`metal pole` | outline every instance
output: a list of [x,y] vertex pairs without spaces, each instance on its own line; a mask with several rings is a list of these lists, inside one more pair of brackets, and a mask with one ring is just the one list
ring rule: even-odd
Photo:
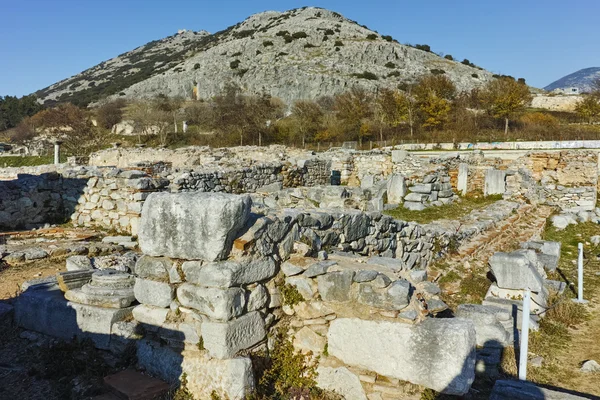
[[519,362],[519,367],[518,374],[520,380],[526,380],[527,372],[528,344],[529,329],[530,311],[531,294],[529,289],[526,288],[523,302],[522,319],[521,334]]
[[580,303],[586,303],[586,302],[583,298],[583,243],[579,243],[578,246],[578,295],[577,302]]

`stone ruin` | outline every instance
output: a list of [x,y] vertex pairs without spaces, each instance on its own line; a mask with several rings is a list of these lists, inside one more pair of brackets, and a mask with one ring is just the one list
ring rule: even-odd
[[[129,347],[135,347],[140,367],[168,382],[176,384],[185,372],[189,388],[197,398],[209,397],[213,392],[225,398],[242,398],[254,390],[255,378],[250,355],[269,348],[271,335],[284,324],[296,350],[319,356],[317,385],[352,398],[399,397],[404,393],[399,381],[406,381],[457,396],[468,392],[476,373],[496,374],[502,347],[514,345],[522,316],[522,289],[532,289],[532,330],[545,311],[549,292],[565,290],[561,284],[546,279],[546,272],[556,268],[560,249],[555,243],[535,241],[525,243],[520,251],[494,254],[489,265],[495,278],[482,305],[459,305],[454,318],[431,318],[446,316],[448,307],[440,298],[440,288],[428,280],[428,265],[442,255],[451,243],[465,241],[514,213],[523,198],[580,213],[588,209],[597,187],[597,163],[590,154],[578,158],[574,152],[534,154],[509,162],[472,155],[424,161],[401,151],[337,152],[324,156],[286,155],[231,164],[224,161],[230,156],[201,152],[193,157],[214,158],[200,167],[175,168],[169,161],[139,163],[128,169],[100,166],[64,166],[26,170],[44,173],[1,183],[0,227],[11,229],[69,218],[76,226],[112,228],[137,236],[141,252],[90,258],[78,254],[67,259],[67,270],[52,278],[25,283],[14,307],[18,326],[59,338],[91,338],[98,348],[119,354]],[[459,221],[437,221],[426,225],[397,220],[381,212],[401,204],[412,210],[441,205],[478,190],[506,198]],[[136,246],[129,238],[112,239],[121,249]],[[283,292],[297,292],[298,301],[288,302]]]
[[[225,398],[242,398],[254,389],[253,368],[248,354],[269,345],[268,337],[284,318],[289,322],[289,333],[296,349],[320,356],[317,383],[322,388],[364,397],[370,393],[401,393],[397,380],[423,385],[444,393],[465,394],[474,379],[476,333],[472,321],[454,318],[430,319],[448,307],[439,299],[439,288],[427,280],[426,257],[414,257],[417,250],[430,255],[432,245],[417,239],[416,226],[399,223],[387,216],[357,212],[320,212],[277,210],[267,215],[254,212],[249,195],[197,193],[153,193],[144,202],[139,229],[139,245],[143,254],[125,271],[95,269],[91,264],[70,259],[70,270],[42,283],[32,284],[17,298],[15,313],[18,326],[61,338],[91,338],[98,348],[119,352],[127,346],[135,346],[140,367],[169,382],[176,382],[185,372],[190,390],[200,399],[214,392]],[[293,304],[286,303],[281,287],[294,287],[304,301]],[[325,252],[336,245],[343,250]]]

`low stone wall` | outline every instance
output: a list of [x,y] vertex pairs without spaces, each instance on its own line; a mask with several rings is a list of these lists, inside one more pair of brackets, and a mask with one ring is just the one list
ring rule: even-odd
[[251,193],[265,189],[271,190],[284,187],[313,186],[330,184],[331,170],[329,162],[316,159],[303,162],[301,166],[288,163],[257,164],[247,167],[240,167],[208,169],[207,168],[190,170],[177,175],[172,179],[173,183],[171,190],[175,192],[184,191],[218,192],[233,193]]
[[517,172],[508,176],[506,180],[506,196],[515,197],[523,196],[533,202],[559,206],[564,211],[570,211],[593,210],[596,206],[598,182],[598,154],[590,151],[562,151],[557,153],[532,152],[512,163],[508,168]]
[[113,169],[103,171],[91,169],[87,175],[90,175],[77,200],[78,205],[70,215],[71,220],[75,226],[93,227],[97,226],[110,230],[114,230],[128,234],[137,235],[139,223],[143,202],[151,192],[164,190],[169,184],[169,180],[152,178],[142,171]]
[[78,200],[86,185],[86,178],[77,176],[71,177],[65,177],[55,172],[38,175],[19,175],[16,180],[0,181],[0,230],[13,230],[19,228],[33,228],[49,223],[60,223],[65,221],[75,210]]

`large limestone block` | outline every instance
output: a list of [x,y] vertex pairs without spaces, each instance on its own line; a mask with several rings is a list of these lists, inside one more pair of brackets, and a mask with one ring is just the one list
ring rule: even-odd
[[317,386],[322,389],[331,391],[342,396],[346,400],[367,400],[367,397],[358,376],[354,374],[344,367],[334,368],[321,366],[317,368],[318,377],[316,378]]
[[387,184],[387,202],[390,204],[401,204],[408,191],[405,179],[402,175],[398,175],[394,174],[388,179]]
[[198,286],[188,283],[183,283],[177,290],[177,297],[182,306],[193,308],[213,319],[222,321],[226,321],[236,317],[242,314],[245,304],[245,290],[241,288],[233,288],[223,289]]
[[190,347],[181,352],[149,340],[138,340],[137,345],[137,352],[138,364],[152,375],[157,376],[170,383],[177,383],[184,372],[187,377],[187,387],[196,399],[208,399],[216,395],[220,398],[236,400],[244,399],[254,391],[254,378],[251,360],[247,357],[239,357],[232,359],[223,360],[212,358],[205,352]]
[[247,221],[250,211],[251,201],[249,196],[244,196],[220,193],[209,193],[187,192],[185,193],[152,193],[144,203],[138,235],[140,247],[143,253],[152,256],[165,256],[176,258],[192,260],[201,259],[212,261],[220,260],[226,258],[230,251],[233,240]]
[[183,262],[182,269],[188,282],[200,284],[209,287],[218,287],[225,288],[244,285],[262,281],[273,277],[276,273],[276,265],[273,259],[269,258],[234,260],[210,263],[206,265],[200,266],[198,262],[193,261]]
[[490,267],[497,281],[498,287],[508,289],[517,289],[521,290],[529,288],[532,292],[541,292],[544,280],[537,269],[532,263],[527,254],[516,252],[511,253],[497,252],[489,260]]
[[385,376],[399,379],[422,385],[442,393],[460,395],[467,393],[474,379],[476,334],[474,326],[471,321],[456,318],[452,319],[429,319],[419,325],[413,326],[399,322],[371,321],[349,318],[342,318],[333,321],[328,332],[328,353],[348,365],[366,369]]
[[239,351],[250,348],[263,340],[266,336],[265,324],[259,312],[254,311],[233,320],[223,323],[210,321],[202,323],[202,336],[205,349],[214,357],[221,359],[233,358]]

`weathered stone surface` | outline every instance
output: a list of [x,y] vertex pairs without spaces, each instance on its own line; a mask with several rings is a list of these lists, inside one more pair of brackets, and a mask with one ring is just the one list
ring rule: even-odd
[[429,195],[412,192],[412,193],[407,194],[404,198],[405,202],[414,202],[421,203],[425,201],[429,198]]
[[359,303],[369,306],[390,311],[401,310],[405,308],[409,303],[410,284],[404,280],[400,280],[393,282],[387,289],[378,289],[370,283],[365,283],[359,284],[358,297],[357,299]]
[[409,155],[409,153],[405,150],[392,150],[392,162],[394,163],[398,163],[404,161]]
[[425,209],[426,208],[425,205],[420,202],[406,201],[403,203],[403,207],[413,211],[420,211]]
[[93,270],[78,270],[74,271],[59,272],[56,276],[58,285],[63,292],[74,289],[79,288],[88,283],[89,283],[92,278]]
[[25,260],[35,260],[42,259],[48,257],[49,254],[44,250],[40,248],[29,248],[24,251]]
[[324,301],[341,302],[346,302],[351,300],[350,293],[350,288],[353,281],[354,271],[340,271],[338,272],[333,272],[318,276],[317,279],[319,293]]
[[285,282],[295,287],[305,300],[310,300],[313,298],[316,291],[316,285],[313,285],[312,279],[306,278],[299,276],[293,276],[285,279]]
[[157,331],[159,327],[163,325],[166,321],[169,310],[168,308],[161,308],[142,304],[133,308],[132,312],[134,319],[141,323],[147,329],[153,331]]
[[559,230],[565,229],[568,225],[573,224],[577,224],[577,220],[570,214],[559,214],[561,215],[556,215],[551,218],[552,223],[555,228]]
[[410,187],[410,191],[413,193],[426,194],[430,194],[432,191],[432,187],[433,187],[431,183],[426,183],[428,184],[417,184]]
[[79,288],[69,290],[64,294],[65,298],[73,302],[87,305],[112,308],[125,308],[132,304],[135,300],[134,291],[133,292],[134,278],[130,274],[109,269],[96,271],[92,274],[90,282],[85,284]]
[[166,257],[154,257],[146,255],[142,255],[137,261],[134,268],[134,272],[138,277],[143,278],[166,280],[169,275],[168,271],[174,265],[173,261]]
[[318,355],[322,353],[324,349],[327,342],[326,338],[316,333],[311,329],[309,327],[305,326],[295,333],[293,339],[293,345],[295,349],[304,353],[310,352],[315,355]]
[[318,377],[316,378],[317,386],[322,389],[332,391],[342,396],[346,400],[367,400],[367,397],[358,376],[354,374],[344,367],[334,368],[321,366],[317,368]]
[[373,270],[360,270],[355,273],[353,280],[358,283],[367,282],[369,282],[373,280],[377,277],[379,273],[377,271]]
[[159,377],[170,383],[176,383],[184,372],[187,377],[189,390],[198,398],[210,398],[213,393],[221,397],[236,400],[242,400],[252,393],[254,389],[254,379],[251,360],[245,357],[223,360],[212,358],[204,352],[197,350],[187,349],[181,352],[172,349],[159,343],[147,340],[141,340],[137,342],[137,356],[139,365],[151,374]]
[[[429,319],[418,325],[413,326],[398,322],[371,321],[343,318],[332,321],[328,334],[328,353],[348,365],[366,369],[388,377],[404,380],[431,388],[442,393],[460,395],[467,393],[474,379],[476,333],[472,322],[461,319]],[[367,346],[368,342],[376,345]]]
[[485,174],[484,193],[485,196],[493,195],[502,194],[506,191],[506,171],[499,170],[493,169],[488,169]]
[[507,380],[497,380],[490,396],[490,400],[582,400],[588,398],[575,395],[565,392],[561,392],[545,388],[539,387],[527,381]]
[[586,360],[582,365],[580,369],[581,372],[588,373],[596,373],[600,372],[600,365],[597,361],[593,360]]
[[191,260],[202,259],[210,261],[220,260],[226,258],[230,251],[233,240],[247,221],[250,211],[251,202],[249,196],[243,196],[220,193],[210,193],[189,192],[185,193],[152,193],[144,203],[139,229],[139,243],[142,253],[153,256],[166,256]]
[[293,276],[298,275],[303,272],[304,272],[304,269],[291,263],[287,261],[282,264],[281,269],[285,276]]
[[500,288],[513,289],[529,289],[535,292],[540,292],[543,287],[543,278],[526,254],[513,252],[513,253],[496,252],[489,260],[490,267],[495,277]]
[[468,171],[469,169],[468,164],[462,163],[459,166],[457,184],[457,189],[459,193],[463,196],[467,194],[468,186]]
[[329,306],[322,302],[318,301],[312,302],[303,302],[296,304],[293,308],[298,318],[306,320],[307,319],[315,319],[325,317],[334,314],[334,311]]
[[269,295],[268,291],[264,285],[260,284],[254,289],[253,289],[248,297],[247,306],[248,311],[256,311],[261,309],[265,307],[269,300]]
[[387,200],[389,204],[401,204],[408,191],[407,185],[404,177],[400,175],[395,174],[388,178],[387,185]]
[[185,283],[177,288],[177,298],[183,306],[193,308],[213,319],[226,321],[236,317],[242,314],[245,304],[245,291],[241,288],[233,288],[223,289],[198,286],[189,283]]
[[79,255],[71,256],[66,259],[66,267],[67,271],[89,270],[93,269],[92,265],[92,261],[87,256]]
[[232,260],[210,263],[202,266],[198,266],[198,262],[190,261],[183,263],[182,269],[188,282],[200,284],[209,287],[217,287],[224,288],[249,284],[262,281],[270,278],[274,276],[276,272],[276,265],[273,259],[269,258]]
[[205,349],[213,356],[220,359],[232,358],[237,353],[242,350],[252,347],[261,341],[266,337],[266,331],[264,321],[258,312],[254,311],[244,315],[236,319],[223,323],[209,321],[202,323],[202,335]]
[[497,347],[501,347],[513,345],[512,341],[513,339],[512,330],[505,327],[505,325],[511,325],[512,319],[510,313],[499,307],[474,304],[462,304],[457,307],[456,316],[458,317],[471,320],[475,326],[477,343],[478,346]]
[[335,261],[322,261],[312,264],[304,271],[303,276],[307,278],[313,278],[322,275],[326,274],[329,268],[338,263]]
[[175,288],[167,282],[163,282],[140,278],[136,278],[134,289],[134,295],[138,302],[158,307],[168,307],[174,298]]
[[23,328],[66,340],[70,340],[74,337],[91,339],[97,348],[110,349],[112,326],[115,322],[122,321],[131,317],[131,308],[108,308],[92,306],[70,302],[65,299],[61,291],[56,288],[52,291],[44,287],[37,290],[33,288],[22,293],[17,299],[15,306],[15,320],[17,325]]

